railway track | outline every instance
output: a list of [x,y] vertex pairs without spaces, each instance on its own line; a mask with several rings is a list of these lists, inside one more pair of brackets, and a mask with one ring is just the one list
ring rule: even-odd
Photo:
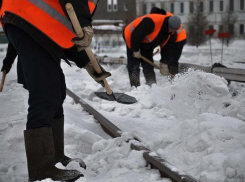
[[[212,73],[225,78],[226,79],[230,81],[242,82],[245,83],[245,71],[244,69],[230,68],[216,67],[212,69],[211,67],[198,65],[186,63],[180,63],[179,66],[179,70],[185,70],[189,68],[192,68],[202,70],[206,72]],[[103,56],[96,56],[96,58],[99,62],[107,64],[121,64],[126,65],[127,63],[127,62],[126,58],[122,57],[118,58]]]
[[[167,161],[161,158],[155,154],[153,155],[151,151],[143,145],[141,143],[139,139],[135,138],[135,141],[132,142],[131,147],[132,150],[144,151],[143,156],[146,161],[150,164],[152,168],[157,169],[160,171],[161,177],[169,178],[174,182],[197,182],[197,180],[184,172],[173,165]],[[123,131],[116,126],[92,107],[80,98],[74,93],[71,90],[67,89],[66,91],[69,96],[73,98],[75,102],[79,104],[101,124],[101,126],[105,132],[114,138],[118,137],[122,137]]]

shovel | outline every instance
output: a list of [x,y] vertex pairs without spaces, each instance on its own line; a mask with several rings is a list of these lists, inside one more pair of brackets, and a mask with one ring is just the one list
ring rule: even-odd
[[141,59],[148,63],[149,64],[155,67],[155,68],[160,70],[160,67],[159,66],[155,64],[151,61],[145,57],[141,55]]
[[6,70],[4,70],[3,73],[1,82],[0,87],[0,92],[2,92],[5,80],[6,76]]
[[[151,61],[145,57],[141,55],[141,59],[153,66],[157,69],[160,70],[160,67],[156,64],[155,64]],[[169,72],[169,76],[172,78],[174,78],[174,75],[170,73]]]
[[[113,93],[108,84],[105,78],[103,81],[104,83],[106,92],[95,92],[95,95],[102,99],[104,99],[110,101],[117,101],[118,103],[127,104],[133,104],[137,102],[137,101],[134,97],[127,95],[123,93]],[[68,3],[66,5],[66,9],[74,28],[78,36],[78,37],[82,38],[84,35],[84,34],[81,27],[74,10],[72,4]],[[98,74],[102,73],[102,71],[97,61],[90,48],[88,46],[85,50],[95,70]]]

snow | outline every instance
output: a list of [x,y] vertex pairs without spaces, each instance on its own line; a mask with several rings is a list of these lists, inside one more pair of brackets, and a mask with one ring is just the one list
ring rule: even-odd
[[122,29],[123,28],[118,26],[112,25],[96,25],[98,26],[93,26],[93,29],[98,30],[110,30],[111,31],[112,30],[117,31],[121,31]]
[[[87,164],[87,170],[80,168],[76,162],[70,163],[66,168],[79,170],[86,176],[76,182],[133,181],[152,182],[157,181],[170,182],[171,180],[160,177],[158,170],[151,170],[143,158],[142,151],[131,150],[128,140],[136,137],[140,139],[144,145],[153,151],[150,155],[157,155],[173,164],[172,169],[187,173],[202,182],[245,182],[245,176],[245,91],[245,84],[232,82],[228,87],[226,79],[212,74],[190,69],[185,73],[177,75],[174,80],[170,80],[156,71],[157,83],[151,87],[147,86],[141,72],[141,86],[137,88],[129,86],[127,71],[125,65],[102,65],[113,75],[107,80],[113,91],[127,94],[135,97],[139,101],[132,105],[124,105],[99,99],[92,92],[97,91],[102,91],[102,87],[91,79],[85,70],[62,64],[66,77],[67,88],[69,88],[125,132],[121,137],[113,139],[104,132],[97,121],[68,96],[64,103],[65,115],[65,152],[68,156],[82,158]],[[1,106],[0,111],[0,138],[0,181],[6,182],[10,181],[19,182],[27,181],[27,168],[23,137],[26,121],[28,92],[16,83],[16,62],[7,77],[4,90],[0,95]],[[238,63],[244,61],[245,53],[244,49],[245,41],[235,41],[228,47],[224,47],[224,58],[223,62],[226,66],[245,69],[245,64]],[[209,44],[197,48],[187,45],[184,50],[180,61],[204,65],[210,65]],[[114,48],[110,54],[105,49],[102,55],[118,57],[125,56],[125,47]],[[220,62],[220,42],[212,40],[214,62]],[[4,58],[6,51],[1,51],[0,60]],[[0,50],[6,50],[6,45],[1,45]],[[56,167],[65,168],[59,162]],[[156,55],[154,60],[159,60],[160,56]],[[53,180],[47,179],[41,182],[50,182]]]

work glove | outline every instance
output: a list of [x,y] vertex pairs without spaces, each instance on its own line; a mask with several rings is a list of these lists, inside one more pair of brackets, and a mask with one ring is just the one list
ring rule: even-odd
[[82,51],[83,50],[89,46],[92,40],[93,36],[93,31],[92,27],[88,26],[87,27],[83,27],[82,29],[84,33],[84,36],[82,38],[76,37],[72,39],[72,42],[76,44],[78,48],[78,52]]
[[140,50],[136,52],[133,52],[133,57],[140,59],[141,57],[141,55]]
[[4,62],[6,61],[3,61],[3,65],[1,69],[1,71],[2,73],[5,69],[7,75],[8,71],[9,72],[12,66],[12,64],[8,64]]
[[98,74],[95,70],[91,62],[89,62],[84,68],[86,69],[89,74],[96,82],[100,84],[104,87],[104,82],[102,81],[106,78],[111,76],[111,73],[110,72],[106,72],[100,64],[98,63],[102,71],[102,73]]
[[160,73],[163,75],[168,75],[169,73],[168,65],[164,63],[160,62]]

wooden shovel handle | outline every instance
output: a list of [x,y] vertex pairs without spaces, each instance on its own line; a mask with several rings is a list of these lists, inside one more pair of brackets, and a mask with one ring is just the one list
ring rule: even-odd
[[[66,5],[66,9],[72,23],[78,37],[82,38],[84,35],[84,34],[79,22],[72,5],[71,3],[67,3]],[[102,73],[102,71],[97,61],[90,48],[88,46],[85,50],[94,68],[97,73]],[[112,93],[112,89],[111,91],[110,87],[107,82],[105,78],[103,81],[105,86],[105,89],[108,95],[111,95]]]
[[1,93],[3,89],[6,76],[6,70],[4,70],[3,73],[0,87],[0,91]]
[[160,68],[159,66],[155,64],[151,61],[143,56],[141,56],[141,60],[142,59],[146,62],[153,66],[157,69],[161,69]]

